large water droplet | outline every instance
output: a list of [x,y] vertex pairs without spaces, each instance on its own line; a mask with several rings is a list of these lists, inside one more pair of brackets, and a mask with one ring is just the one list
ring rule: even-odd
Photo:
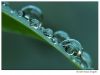
[[35,19],[32,19],[30,22],[30,26],[34,27],[35,29],[39,29],[41,26],[41,22],[40,24],[39,20]]
[[65,39],[69,39],[70,38],[68,34],[66,32],[62,31],[57,31],[53,34],[55,35],[53,36],[57,38],[59,43],[65,40]]
[[68,39],[63,41],[59,44],[64,47],[65,51],[69,54],[75,56],[80,56],[82,54],[83,50],[82,46],[81,45],[77,40],[73,39]]
[[32,5],[29,5],[24,7],[20,10],[19,15],[30,21],[32,19],[38,19],[40,22],[43,18],[43,15],[41,10],[37,7]]
[[48,28],[44,30],[43,33],[43,34],[49,38],[49,39],[53,37],[53,30],[49,28]]

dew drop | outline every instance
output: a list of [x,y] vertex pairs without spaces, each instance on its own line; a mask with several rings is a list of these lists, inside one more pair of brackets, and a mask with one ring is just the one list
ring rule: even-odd
[[7,2],[2,2],[2,6],[8,8],[6,9],[11,9],[10,6],[11,5]]
[[73,39],[68,39],[63,41],[59,44],[64,47],[65,51],[69,54],[75,56],[80,56],[82,54],[83,50],[82,46],[81,45],[77,40]]
[[28,20],[30,21],[32,19],[38,19],[40,22],[43,18],[43,15],[41,10],[37,7],[32,5],[29,5],[24,7],[20,10],[19,15],[19,16],[23,17]]
[[49,38],[49,39],[53,37],[53,30],[49,28],[48,28],[44,30],[43,33],[43,34]]
[[39,29],[41,33],[43,33],[45,29],[45,28],[41,26]]
[[54,43],[52,44],[58,44],[58,39],[54,37],[52,39],[51,37],[51,41]]
[[70,38],[68,34],[66,32],[62,31],[57,31],[53,34],[55,35],[53,36],[57,38],[59,43],[65,40],[65,39],[69,39]]
[[11,10],[10,12],[11,14],[15,13],[15,11]]
[[9,3],[7,2],[2,2],[2,5],[5,6],[9,6]]
[[30,22],[30,26],[34,27],[35,29],[39,29],[41,26],[41,22],[40,24],[39,20],[35,19],[32,19]]
[[19,17],[22,17],[23,16],[23,12],[21,11],[19,11],[17,12]]

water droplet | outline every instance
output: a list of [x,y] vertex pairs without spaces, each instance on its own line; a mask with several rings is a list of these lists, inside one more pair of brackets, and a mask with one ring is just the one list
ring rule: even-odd
[[35,19],[32,19],[30,22],[30,26],[34,27],[35,29],[39,29],[41,26],[41,22],[40,24],[39,20]]
[[69,39],[70,38],[68,34],[66,32],[62,31],[57,31],[53,34],[55,35],[53,36],[57,38],[59,43],[65,40],[65,39]]
[[58,44],[58,39],[54,37],[52,39],[51,37],[51,41],[55,44]]
[[10,4],[7,2],[2,2],[3,7],[4,6],[8,6]]
[[12,9],[10,12],[11,14],[15,13]]
[[41,10],[37,7],[32,5],[29,5],[24,7],[20,10],[19,15],[30,21],[30,19],[38,19],[40,21],[42,21],[40,20],[44,18],[42,17],[43,15]]
[[43,33],[45,29],[45,28],[41,26],[39,29],[41,33],[42,32]]
[[69,54],[75,56],[80,56],[82,54],[83,50],[81,49],[83,49],[81,45],[77,40],[73,39],[68,39],[63,41],[59,44],[64,47],[65,51]]
[[22,17],[23,16],[23,12],[21,11],[19,11],[17,12],[19,17]]
[[48,28],[44,30],[43,33],[43,34],[49,38],[49,39],[53,37],[53,30],[49,28]]
[[8,8],[6,9],[11,9],[10,6],[11,5],[7,2],[2,2],[2,6]]
[[83,62],[82,63],[84,62],[88,68],[91,68],[92,64],[92,61],[90,56],[87,52],[83,52],[81,56]]

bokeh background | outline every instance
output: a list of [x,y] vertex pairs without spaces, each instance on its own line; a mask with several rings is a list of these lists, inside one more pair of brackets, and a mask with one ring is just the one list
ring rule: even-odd
[[[91,55],[93,66],[97,71],[98,67],[98,2],[9,2],[12,9],[16,10],[20,10],[23,7],[27,5],[33,5],[37,6],[43,11],[44,19],[44,25],[42,25],[46,28],[50,28],[54,30],[54,32],[58,30],[62,30],[66,32],[71,36],[69,37],[76,39],[80,41],[85,51],[89,53]],[[47,43],[37,40],[33,38],[27,37],[22,35],[18,35],[11,33],[7,33],[3,31],[2,34],[2,69],[5,70],[27,70],[41,70],[39,69],[46,70],[52,70],[50,69],[57,70],[76,70],[77,68],[71,63],[60,53],[52,47],[47,44]]]

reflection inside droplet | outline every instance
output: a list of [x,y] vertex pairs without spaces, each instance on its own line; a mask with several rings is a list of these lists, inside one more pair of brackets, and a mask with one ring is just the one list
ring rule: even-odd
[[39,29],[41,27],[41,23],[36,19],[32,19],[30,22],[30,26],[34,27],[35,29]]
[[54,43],[52,44],[58,44],[58,42],[57,38],[53,37],[52,39],[51,37],[51,41]]
[[68,54],[75,56],[80,56],[83,51],[82,48],[81,44],[76,40],[74,39],[68,39],[63,41],[59,44],[62,46],[63,46],[63,47]]
[[19,17],[22,17],[23,16],[23,12],[21,11],[19,11],[17,12]]
[[43,34],[49,38],[49,39],[53,37],[53,30],[49,28],[48,28],[44,30],[43,33]]
[[32,5],[29,5],[24,7],[18,12],[19,16],[19,17],[23,17],[29,21],[32,19],[38,19],[40,21],[43,19],[42,16],[43,15],[41,10],[37,7]]

